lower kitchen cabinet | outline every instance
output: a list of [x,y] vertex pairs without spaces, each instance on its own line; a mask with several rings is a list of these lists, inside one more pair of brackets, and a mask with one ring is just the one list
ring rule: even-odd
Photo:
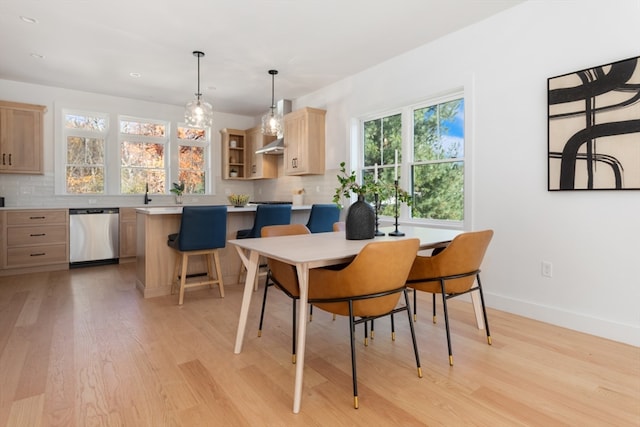
[[136,240],[137,238],[136,234],[137,230],[136,217],[136,208],[123,208],[121,207],[119,211],[119,262],[135,262],[136,258]]
[[33,271],[43,271],[69,269],[69,222],[68,209],[44,209],[42,210],[15,210],[2,213],[2,224],[4,239],[2,243],[2,255],[0,275],[18,274]]

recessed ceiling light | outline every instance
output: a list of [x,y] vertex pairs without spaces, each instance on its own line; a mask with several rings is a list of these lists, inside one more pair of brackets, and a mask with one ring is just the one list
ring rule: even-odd
[[30,56],[37,59],[43,59],[45,58],[44,55],[39,54],[35,53],[31,53]]
[[139,78],[141,77],[141,73],[137,72],[133,72],[129,73],[130,77],[135,78]]
[[33,24],[38,23],[38,21],[37,19],[25,16],[20,16],[20,19],[25,22],[28,23]]

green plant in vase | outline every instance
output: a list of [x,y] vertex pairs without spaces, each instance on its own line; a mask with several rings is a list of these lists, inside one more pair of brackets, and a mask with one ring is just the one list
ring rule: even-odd
[[359,197],[365,197],[368,192],[369,194],[369,189],[373,183],[373,181],[369,176],[365,176],[365,180],[362,184],[357,182],[356,173],[353,171],[347,175],[345,162],[340,162],[340,173],[337,177],[339,185],[335,190],[333,201],[341,210],[343,207],[341,203],[342,198],[350,199],[352,193],[357,195]]
[[[363,176],[363,183],[358,183],[355,171],[352,171],[348,174],[346,170],[346,166],[345,162],[340,162],[340,173],[337,177],[339,185],[335,190],[333,201],[338,207],[343,208],[341,202],[342,198],[350,199],[352,193],[358,196],[378,195],[378,203],[384,200],[393,200],[395,203],[395,184],[376,179],[370,175]],[[405,190],[398,186],[397,198],[399,203],[404,203],[411,207],[412,204],[412,196]]]
[[176,182],[172,183],[172,187],[170,190],[170,192],[176,195],[176,203],[181,205],[182,201],[182,196],[184,192],[185,188],[185,184],[182,182],[174,183]]
[[178,196],[181,196],[183,193],[185,189],[185,184],[181,182],[177,183],[173,182],[175,183],[172,183],[172,187],[170,190],[170,192]]
[[346,169],[345,162],[340,162],[340,174],[337,175],[339,185],[335,190],[333,201],[340,208],[342,208],[341,201],[342,197],[349,199],[352,193],[357,195],[358,200],[350,205],[347,212],[345,223],[345,235],[348,240],[358,240],[371,239],[375,237],[375,213],[373,207],[365,201],[365,196],[370,192],[373,182],[370,177],[365,176],[362,183],[357,182],[356,175],[354,171],[347,173]]
[[[412,197],[407,191],[399,187],[396,188],[395,182],[391,183],[377,179],[377,172],[375,177],[370,174],[364,175],[362,183],[358,183],[355,171],[347,172],[345,162],[340,162],[340,172],[337,176],[339,184],[334,193],[333,202],[341,208],[342,208],[341,202],[342,198],[350,199],[352,194],[356,194],[359,200],[351,205],[347,214],[346,226],[347,232],[347,239],[359,239],[372,238],[376,235],[381,235],[385,234],[378,231],[378,217],[383,201],[387,201],[393,203],[394,209],[393,215],[396,219],[396,227],[397,229],[398,209],[398,205],[405,202],[408,206],[412,206]],[[358,219],[363,225],[365,231],[357,233],[358,236],[367,236],[365,237],[350,237],[349,229],[354,227],[355,221],[350,221],[352,207],[357,206],[358,213],[363,216]],[[373,215],[373,226],[369,226],[369,218]],[[363,212],[368,210],[361,206],[361,204],[366,204],[371,212]],[[396,230],[393,235],[402,235]],[[369,195],[370,205],[365,199]]]
[[[378,210],[380,210],[383,202],[388,201],[395,204],[396,192],[395,184],[380,180],[374,183],[370,186],[371,194],[378,194]],[[412,196],[405,190],[398,186],[397,191],[398,204],[404,203],[408,206],[412,206]]]

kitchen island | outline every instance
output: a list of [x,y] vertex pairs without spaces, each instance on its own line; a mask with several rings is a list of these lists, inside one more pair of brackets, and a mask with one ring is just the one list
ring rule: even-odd
[[[167,244],[167,235],[179,232],[182,209],[181,205],[173,207],[149,207],[136,209],[137,234],[136,255],[136,285],[145,298],[167,295],[171,293],[171,284],[175,260],[175,253]],[[227,228],[227,240],[236,238],[236,230],[252,228],[257,205],[250,204],[244,207],[228,207]],[[236,251],[233,247],[228,246],[220,250],[220,256],[224,285],[237,284],[241,262]],[[311,205],[293,205],[291,223],[307,223]],[[204,259],[200,260],[195,257],[189,263],[188,275],[204,273],[206,269]]]

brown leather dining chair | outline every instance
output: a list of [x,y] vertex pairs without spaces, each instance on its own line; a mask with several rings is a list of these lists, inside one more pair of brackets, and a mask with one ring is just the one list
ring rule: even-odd
[[[485,231],[465,232],[455,237],[448,246],[443,249],[438,248],[431,257],[418,255],[415,259],[407,280],[407,286],[416,290],[432,293],[433,322],[436,323],[436,294],[441,294],[442,298],[449,357],[449,364],[453,366],[453,358],[447,304],[448,299],[471,292],[478,292],[480,296],[488,344],[491,345],[491,338],[480,278],[480,266],[493,235],[493,230],[483,230]],[[417,315],[417,292],[414,292],[414,321]]]
[[[285,293],[293,301],[292,330],[292,362],[296,363],[296,343],[297,301],[300,297],[297,273],[295,266],[273,259],[267,259],[267,264],[268,268],[263,297],[258,334],[259,338],[261,336],[268,290],[273,285]],[[288,224],[286,225],[274,225],[262,227],[261,232],[261,237],[266,238],[280,236],[308,234],[312,233],[304,224]]]
[[[309,302],[318,308],[334,314],[349,317],[349,327],[351,343],[351,352],[354,407],[358,408],[358,399],[354,332],[356,324],[362,323],[401,311],[406,311],[412,337],[418,376],[422,377],[416,339],[410,312],[410,304],[405,284],[410,269],[419,247],[419,239],[403,239],[405,240],[372,242],[363,247],[351,263],[339,270],[324,268],[309,269]],[[405,305],[397,307],[401,293],[404,297]]]

